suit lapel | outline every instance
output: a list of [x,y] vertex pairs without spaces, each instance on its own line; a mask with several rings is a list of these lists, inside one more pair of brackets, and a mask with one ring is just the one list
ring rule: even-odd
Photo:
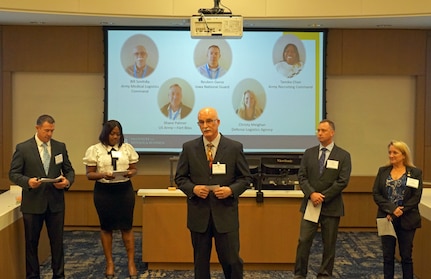
[[42,176],[46,176],[42,160],[40,156],[39,149],[39,148],[35,139],[33,138],[32,144],[31,151],[36,159],[35,161],[38,162],[39,170],[40,173],[44,175]]
[[225,153],[226,145],[226,143],[223,136],[222,135],[220,139],[219,146],[217,147],[217,151],[214,160],[214,162],[221,162],[224,160],[222,160]]
[[195,155],[201,160],[199,161],[206,162],[207,162],[206,148],[203,141],[203,136],[196,141],[197,147],[196,150],[200,150],[202,151]]

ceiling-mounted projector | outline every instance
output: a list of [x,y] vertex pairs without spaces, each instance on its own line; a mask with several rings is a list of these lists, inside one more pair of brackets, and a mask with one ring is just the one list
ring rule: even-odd
[[232,38],[241,38],[243,33],[243,17],[239,15],[223,14],[203,14],[192,16],[190,20],[190,29],[192,38],[213,38],[217,37]]

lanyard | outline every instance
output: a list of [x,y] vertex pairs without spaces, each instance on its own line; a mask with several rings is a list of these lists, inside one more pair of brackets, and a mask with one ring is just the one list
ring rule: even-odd
[[212,70],[211,72],[207,63],[205,66],[206,66],[206,70],[209,78],[212,79],[217,79],[219,74],[220,68],[219,66],[216,71],[216,76],[213,78],[211,74]]
[[137,68],[135,63],[134,66],[134,77],[137,78],[141,78],[145,77],[147,71],[148,65],[145,65],[144,70],[144,71],[141,77],[138,77],[137,74]]

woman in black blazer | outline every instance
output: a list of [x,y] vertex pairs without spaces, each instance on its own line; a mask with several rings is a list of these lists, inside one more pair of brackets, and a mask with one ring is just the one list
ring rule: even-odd
[[389,164],[379,168],[379,170],[373,186],[373,198],[378,207],[377,218],[385,218],[393,224],[397,237],[386,235],[381,236],[383,254],[384,274],[385,279],[394,278],[394,261],[396,242],[397,238],[401,259],[403,278],[413,278],[413,265],[412,256],[413,240],[416,229],[421,227],[421,218],[418,206],[420,202],[423,188],[422,181],[422,171],[414,166],[411,159],[410,151],[406,143],[399,141],[391,141],[388,146]]

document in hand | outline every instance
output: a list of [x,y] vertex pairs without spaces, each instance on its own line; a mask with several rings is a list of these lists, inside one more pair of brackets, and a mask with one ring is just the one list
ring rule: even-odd
[[113,181],[123,180],[125,179],[124,174],[125,176],[128,172],[127,170],[125,171],[113,171],[112,175],[115,177],[113,180],[110,181]]
[[322,205],[322,203],[316,206],[315,207],[310,199],[309,198],[307,205],[304,215],[304,219],[312,222],[317,223],[319,219]]
[[56,177],[58,178],[40,178],[39,180],[43,182],[49,182],[53,183],[60,182],[62,180],[61,177]]
[[395,238],[397,237],[393,226],[392,222],[390,221],[386,218],[377,218],[377,224],[378,236],[389,235],[394,236]]

